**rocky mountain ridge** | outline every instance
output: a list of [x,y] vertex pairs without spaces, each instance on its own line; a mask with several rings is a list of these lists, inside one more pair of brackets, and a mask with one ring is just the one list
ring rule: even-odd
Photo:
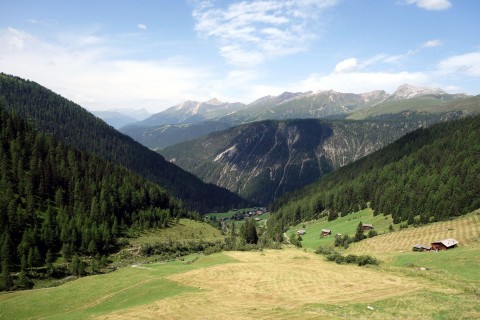
[[334,170],[369,154],[424,124],[417,122],[326,121],[314,119],[301,119],[303,120],[266,121],[256,122],[242,125],[209,135],[200,139],[186,142],[165,148],[159,152],[168,160],[193,173],[205,181],[228,189],[251,201],[265,205],[289,191],[297,189],[315,181],[322,176]]

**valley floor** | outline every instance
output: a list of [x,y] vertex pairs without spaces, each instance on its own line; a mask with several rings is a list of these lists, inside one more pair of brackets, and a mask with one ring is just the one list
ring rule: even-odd
[[[472,241],[467,245],[445,252],[416,253],[395,251],[376,252],[375,256],[385,261],[378,267],[360,267],[353,265],[338,265],[308,250],[289,247],[279,250],[268,250],[252,252],[224,252],[206,256],[191,255],[179,260],[163,263],[153,263],[122,268],[108,274],[81,278],[55,288],[0,294],[0,319],[279,319],[480,319],[480,241]],[[380,243],[406,230],[372,238],[351,251],[363,251],[371,240]],[[472,225],[480,225],[479,212],[462,219],[470,219]],[[411,229],[420,234],[432,226]]]

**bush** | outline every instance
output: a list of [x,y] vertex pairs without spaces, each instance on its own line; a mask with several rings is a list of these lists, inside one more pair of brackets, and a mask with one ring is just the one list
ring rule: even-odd
[[328,247],[320,246],[314,253],[319,254],[326,256],[327,261],[335,262],[338,264],[345,264],[343,263],[352,264],[357,264],[358,266],[373,265],[379,265],[380,261],[375,258],[371,256],[367,255],[358,256],[350,254],[351,255],[344,256],[340,253]]
[[371,256],[367,255],[361,255],[363,256],[358,256],[356,260],[357,260],[357,262],[358,266],[371,265],[379,265],[379,261],[375,258]]
[[368,238],[371,238],[378,235],[378,232],[376,230],[372,229],[368,232]]
[[323,246],[321,246],[317,248],[315,252],[316,254],[327,255],[331,254],[335,251],[332,248]]
[[352,254],[345,256],[345,262],[350,264],[354,264],[357,263],[357,259],[358,257],[354,255],[350,255]]

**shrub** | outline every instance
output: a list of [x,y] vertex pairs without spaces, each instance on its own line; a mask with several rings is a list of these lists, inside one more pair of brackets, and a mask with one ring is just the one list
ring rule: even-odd
[[332,254],[335,251],[332,248],[323,246],[320,246],[320,247],[316,249],[315,253],[317,254],[326,255]]
[[357,263],[359,266],[370,265],[379,265],[379,261],[375,258],[371,256],[367,255],[357,256]]
[[338,264],[345,264],[343,263],[352,264],[357,264],[358,266],[373,265],[379,265],[380,261],[373,257],[368,255],[357,256],[352,254],[345,256],[329,247],[325,247],[321,246],[314,253],[320,254],[326,256],[327,261],[335,262]]
[[368,234],[368,238],[371,238],[378,235],[378,232],[375,230],[373,229],[369,231]]

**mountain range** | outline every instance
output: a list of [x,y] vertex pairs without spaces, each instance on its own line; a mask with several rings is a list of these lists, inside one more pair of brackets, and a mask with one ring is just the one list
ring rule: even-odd
[[[203,103],[190,101],[171,107],[144,120],[120,129],[124,133],[152,149],[158,150],[170,145],[200,137],[206,134],[244,123],[266,120],[304,119],[308,118],[319,119],[325,118],[336,119],[368,119],[387,116],[398,117],[403,112],[409,112],[408,116],[412,118],[412,113],[417,116],[421,116],[426,113],[440,113],[465,110],[454,103],[469,98],[464,94],[449,94],[438,88],[426,88],[403,84],[393,94],[389,94],[382,90],[359,94],[337,92],[332,90],[313,92],[285,92],[278,96],[266,96],[246,105],[239,103],[232,104],[220,102],[216,99]],[[195,123],[194,131],[190,126],[183,125]]]

